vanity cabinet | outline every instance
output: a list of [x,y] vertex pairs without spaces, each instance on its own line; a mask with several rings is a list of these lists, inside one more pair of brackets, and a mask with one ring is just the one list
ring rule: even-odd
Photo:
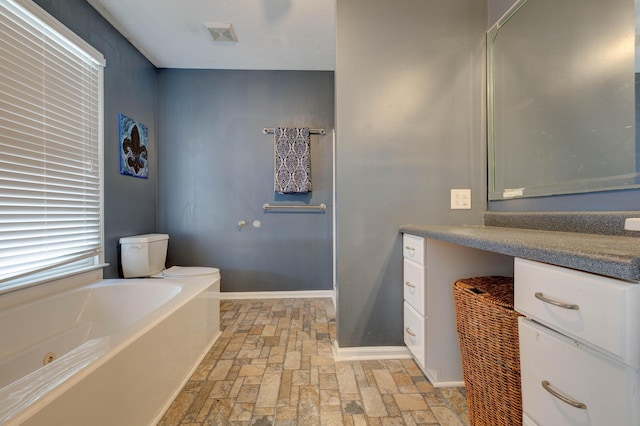
[[415,360],[432,384],[437,387],[464,386],[460,351],[456,328],[456,318],[453,297],[453,284],[459,279],[487,275],[513,276],[513,257],[458,245],[405,233],[403,240],[404,341]]
[[409,235],[403,235],[403,288],[404,340],[405,344],[422,370],[425,371],[426,352],[425,347],[426,341],[425,286],[425,264],[424,260],[425,238]]
[[527,317],[519,318],[519,331],[523,408],[526,424],[543,426],[550,425],[639,425],[640,419],[640,284],[597,275],[542,263],[516,258],[514,275],[515,309]]
[[[523,409],[523,426],[605,425],[640,426],[640,247],[638,237],[587,233],[588,228],[602,230],[604,225],[617,233],[625,219],[639,214],[588,214],[580,215],[551,213],[501,216],[496,213],[484,217],[489,226],[403,226],[400,232],[424,237],[426,320],[425,360],[426,372],[430,371],[429,336],[432,319],[430,293],[431,283],[445,285],[432,277],[433,271],[448,271],[447,281],[478,275],[509,275],[493,270],[501,260],[486,258],[487,272],[469,255],[473,250],[504,254],[514,270],[515,309],[526,316],[519,319],[519,329]],[[434,322],[449,321],[451,336],[455,335],[455,317],[440,317]],[[447,295],[441,302],[449,304]],[[519,228],[524,222],[527,228]]]

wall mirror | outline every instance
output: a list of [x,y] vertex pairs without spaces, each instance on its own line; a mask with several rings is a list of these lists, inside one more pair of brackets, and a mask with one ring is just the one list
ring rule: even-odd
[[635,15],[634,0],[520,0],[487,32],[488,98],[489,199],[493,200],[640,187],[640,154],[636,134],[636,76],[639,68],[635,62]]

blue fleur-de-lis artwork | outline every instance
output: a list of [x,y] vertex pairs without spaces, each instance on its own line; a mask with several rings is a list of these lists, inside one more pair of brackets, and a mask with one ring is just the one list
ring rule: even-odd
[[123,114],[119,114],[120,155],[120,173],[124,175],[128,175],[141,178],[148,178],[148,131],[147,127]]

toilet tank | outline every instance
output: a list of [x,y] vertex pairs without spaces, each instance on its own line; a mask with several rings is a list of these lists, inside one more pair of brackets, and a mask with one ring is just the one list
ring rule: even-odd
[[146,234],[120,238],[121,252],[121,262],[124,278],[145,277],[160,273],[164,270],[169,236],[166,234]]

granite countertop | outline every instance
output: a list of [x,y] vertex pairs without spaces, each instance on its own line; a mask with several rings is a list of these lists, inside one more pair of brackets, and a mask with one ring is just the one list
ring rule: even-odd
[[416,235],[460,245],[551,264],[632,281],[640,281],[640,238],[628,236],[617,236],[576,232],[567,232],[492,226],[450,226],[406,225],[401,227],[400,232]]

